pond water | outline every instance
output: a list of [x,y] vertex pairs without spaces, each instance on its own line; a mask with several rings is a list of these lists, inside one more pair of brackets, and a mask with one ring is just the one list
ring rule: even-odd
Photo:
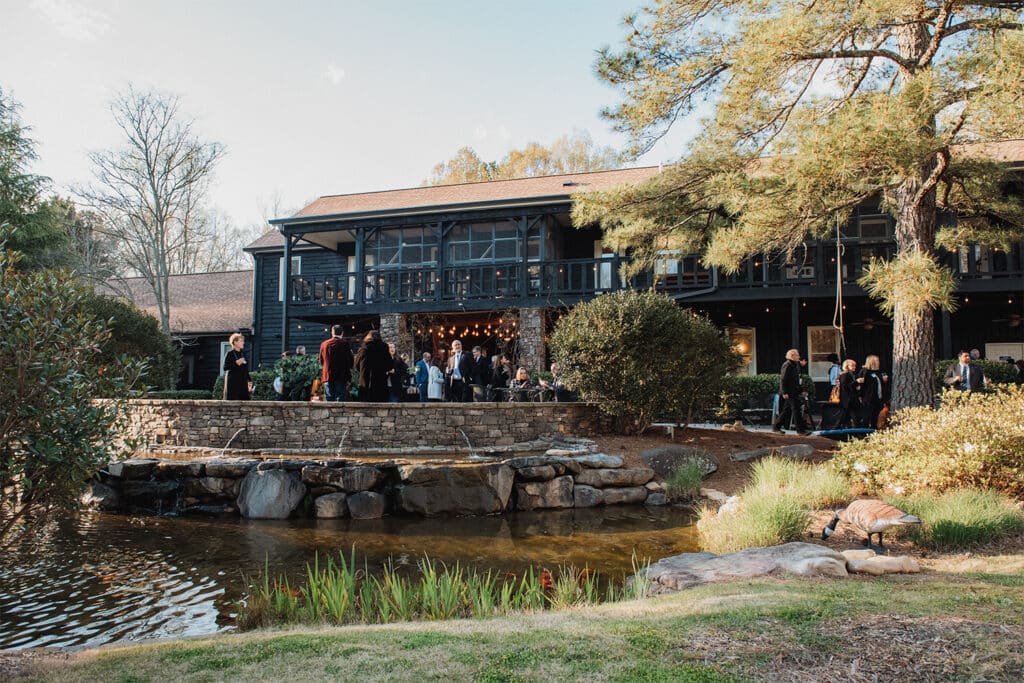
[[399,564],[413,564],[425,554],[446,563],[509,572],[567,564],[587,566],[610,578],[622,578],[631,572],[631,553],[653,560],[698,549],[690,512],[681,508],[615,507],[521,513],[502,516],[421,519],[394,517],[377,520],[308,520],[269,521],[83,514],[54,523],[34,545],[0,556],[0,649],[42,646],[93,646],[110,642],[201,635],[233,628],[233,605],[243,595],[245,575],[255,575],[267,565],[273,575],[300,576],[314,555],[356,549],[358,562],[368,561],[371,572],[391,557]]

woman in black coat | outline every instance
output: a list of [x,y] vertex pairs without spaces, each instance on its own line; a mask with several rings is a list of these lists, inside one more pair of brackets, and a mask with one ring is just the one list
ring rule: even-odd
[[243,351],[245,340],[243,335],[236,333],[229,337],[232,349],[225,355],[223,369],[225,373],[224,384],[224,400],[250,400],[251,385],[248,367]]
[[847,359],[842,364],[842,371],[838,378],[840,393],[840,402],[841,412],[835,428],[840,429],[850,428],[852,421],[859,421],[860,409],[860,390],[862,382],[857,376],[857,365],[855,360]]
[[358,395],[360,401],[377,402],[388,402],[388,375],[395,367],[387,344],[382,341],[379,331],[372,330],[364,338],[361,345],[354,358],[354,366],[359,376]]
[[888,378],[879,371],[879,358],[875,355],[868,355],[860,372],[860,378],[862,378],[861,391],[861,402],[860,427],[876,429],[879,415],[883,404],[884,394],[884,383]]

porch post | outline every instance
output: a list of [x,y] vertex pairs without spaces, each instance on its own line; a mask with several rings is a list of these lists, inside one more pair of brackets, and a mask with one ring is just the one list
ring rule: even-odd
[[942,309],[941,314],[941,337],[942,359],[948,359],[953,357],[951,330],[951,320],[949,310]]
[[366,231],[365,227],[359,227],[356,232],[355,255],[355,292],[350,294],[354,294],[354,300],[357,305],[364,303],[365,293],[365,275],[364,256]]
[[792,344],[791,348],[800,349],[800,330],[799,299],[795,297],[791,301],[791,340]]
[[291,286],[290,282],[291,272],[290,268],[292,241],[291,235],[284,233],[285,240],[283,258],[282,280],[281,291],[283,292],[282,301],[282,320],[281,349],[282,353],[289,349],[289,306],[291,295]]

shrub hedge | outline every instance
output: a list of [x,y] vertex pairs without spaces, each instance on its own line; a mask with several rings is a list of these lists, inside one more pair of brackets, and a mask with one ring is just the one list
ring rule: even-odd
[[[987,360],[971,361],[981,367],[985,376],[990,383],[1010,384],[1020,381],[1015,366],[1006,362]],[[943,379],[949,366],[956,364],[959,360],[940,359],[935,362],[936,386],[940,389],[944,388]]]
[[946,389],[941,395],[941,405],[935,409],[920,407],[898,411],[891,416],[891,428],[874,434],[865,440],[843,443],[834,461],[835,466],[863,485],[869,493],[912,494],[928,490],[941,492],[961,487],[990,488],[1018,498],[1024,498],[1024,386],[996,384],[990,391],[969,393]]
[[[738,417],[742,409],[765,408],[771,408],[774,394],[778,393],[779,385],[779,373],[767,373],[754,375],[731,375],[725,378],[721,392],[717,418],[733,418]],[[814,396],[814,383],[809,375],[801,375],[801,385],[810,396]]]

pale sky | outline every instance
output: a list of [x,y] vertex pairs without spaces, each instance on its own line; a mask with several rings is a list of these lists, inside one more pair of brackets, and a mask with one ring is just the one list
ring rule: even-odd
[[[57,190],[89,181],[88,151],[117,145],[119,139],[107,103],[130,83],[139,88],[154,87],[181,96],[183,111],[196,119],[199,133],[226,146],[228,154],[219,166],[209,200],[237,224],[255,223],[278,197],[283,208],[297,208],[319,195],[419,186],[434,165],[468,144],[486,161],[533,140],[546,144],[576,128],[589,131],[597,143],[621,148],[624,142],[599,115],[600,108],[617,103],[618,93],[597,81],[593,69],[597,48],[621,43],[621,16],[636,9],[642,0],[384,1],[379,2],[176,0],[0,0],[0,86],[22,105],[21,120],[31,126],[40,159],[32,170],[51,177]],[[636,165],[664,163],[680,155],[689,132],[682,128],[640,160]]]

